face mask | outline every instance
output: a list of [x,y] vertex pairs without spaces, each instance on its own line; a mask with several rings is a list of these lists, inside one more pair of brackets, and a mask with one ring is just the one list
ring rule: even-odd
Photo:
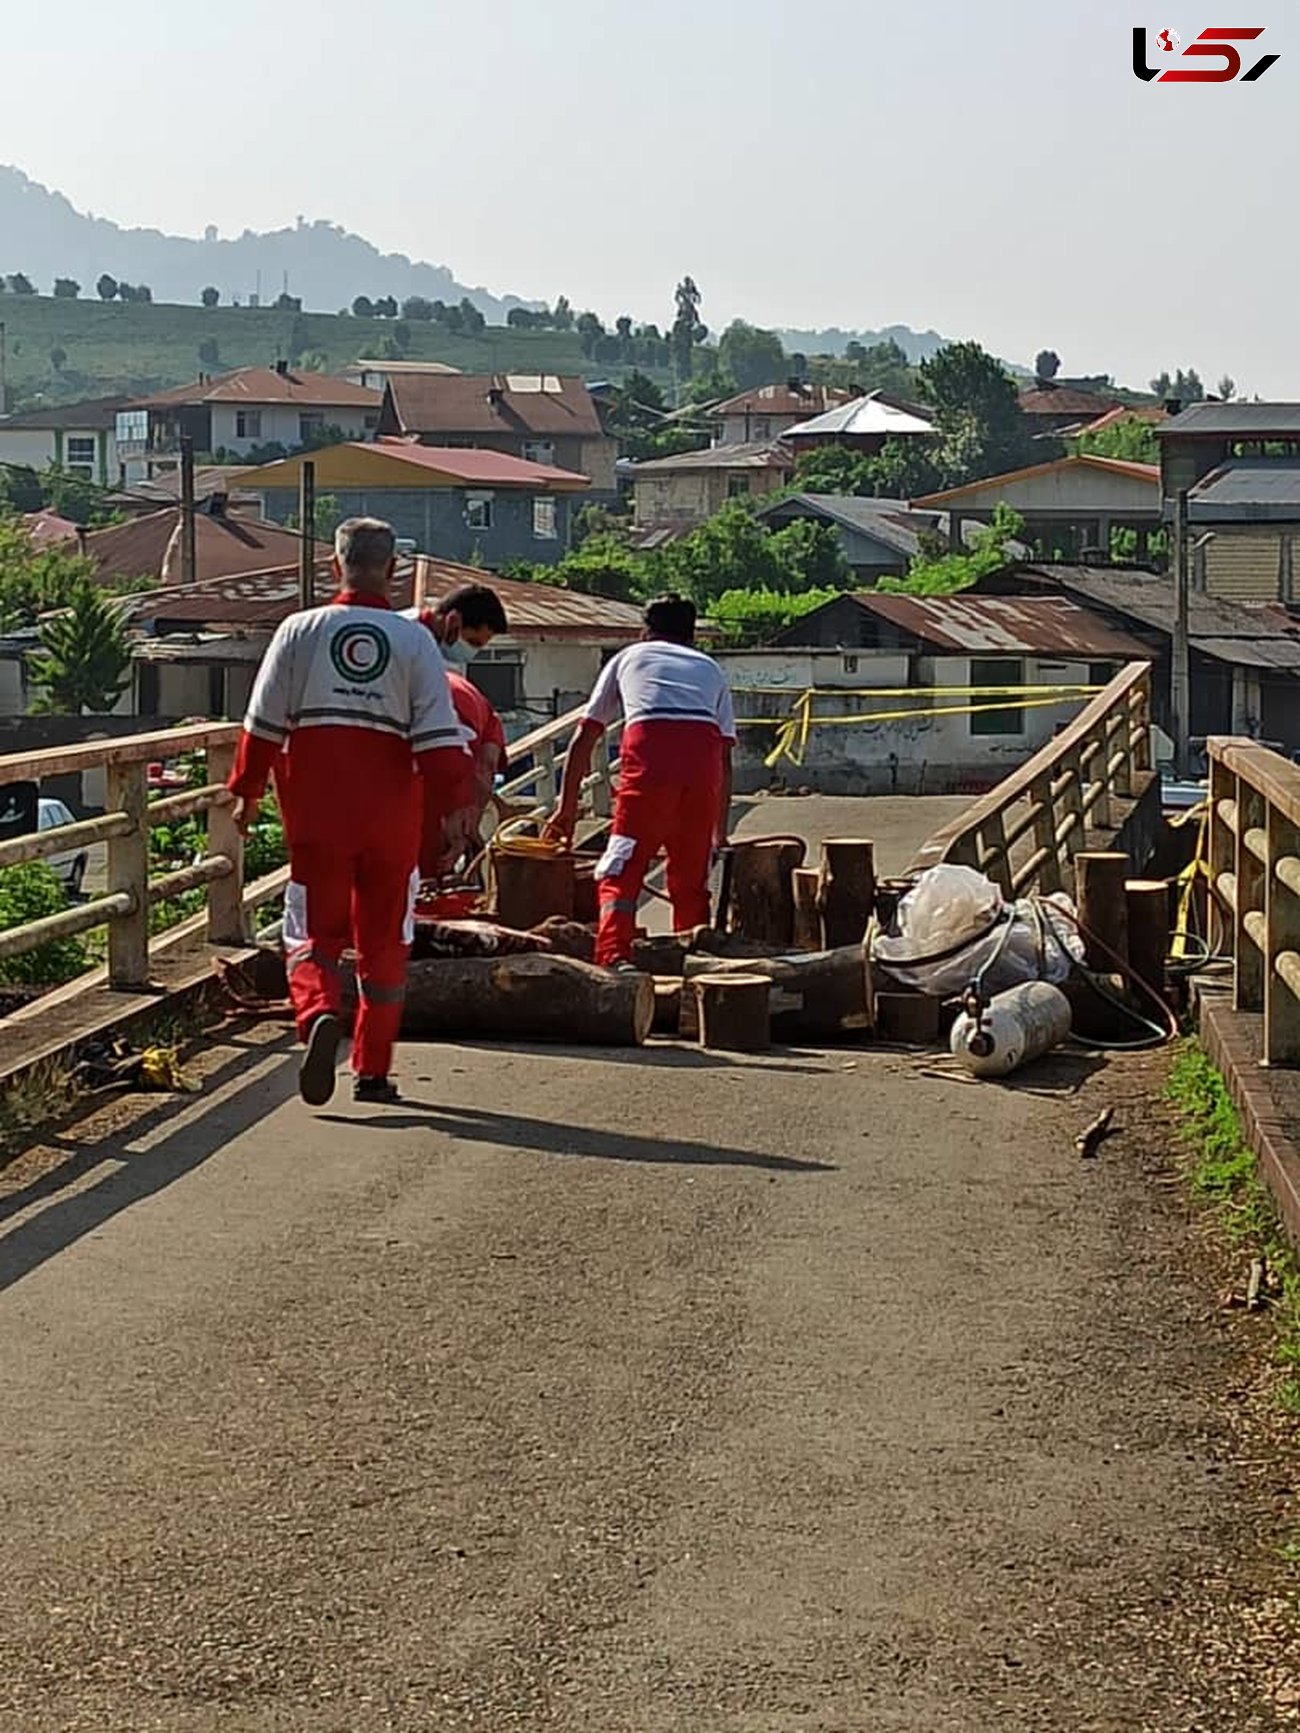
[[440,648],[444,661],[450,664],[463,667],[472,662],[477,653],[476,647],[458,638],[455,642],[448,644],[444,643]]

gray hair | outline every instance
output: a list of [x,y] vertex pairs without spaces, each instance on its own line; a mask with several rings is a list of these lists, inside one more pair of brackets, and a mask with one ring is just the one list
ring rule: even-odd
[[344,572],[354,575],[384,576],[395,555],[395,534],[392,526],[383,520],[363,516],[351,518],[338,525],[334,540],[335,554]]

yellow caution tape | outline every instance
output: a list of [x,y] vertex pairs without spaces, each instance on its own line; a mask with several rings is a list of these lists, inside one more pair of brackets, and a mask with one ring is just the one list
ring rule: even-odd
[[[776,726],[778,730],[776,745],[763,761],[770,770],[785,757],[797,766],[803,764],[811,728],[874,725],[896,721],[928,721],[934,717],[969,715],[1057,706],[1064,700],[1094,696],[1102,687],[980,687],[960,688],[919,688],[880,689],[867,693],[848,693],[838,689],[803,690],[792,714],[784,719],[746,718],[738,720],[741,727]],[[813,716],[815,700],[851,696],[905,696],[909,698],[964,695],[993,700],[989,702],[888,709],[836,716]]]

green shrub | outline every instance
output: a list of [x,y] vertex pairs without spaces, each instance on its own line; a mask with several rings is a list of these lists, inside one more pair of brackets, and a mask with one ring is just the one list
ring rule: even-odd
[[[7,930],[60,912],[68,906],[64,889],[57,875],[41,861],[0,870],[0,930]],[[35,949],[0,962],[0,983],[7,985],[56,986],[74,978],[90,966],[89,955],[80,937],[51,940]]]

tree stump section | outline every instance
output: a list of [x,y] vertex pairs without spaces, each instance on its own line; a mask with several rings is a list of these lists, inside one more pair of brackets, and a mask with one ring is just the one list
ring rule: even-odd
[[[1166,980],[1166,963],[1170,947],[1171,927],[1169,888],[1162,880],[1128,880],[1126,887],[1128,948],[1130,966],[1135,976],[1160,996],[1160,1003],[1167,1005],[1169,997]],[[1152,1012],[1156,1009],[1146,993],[1135,987],[1145,1011]]]
[[531,931],[553,916],[572,921],[575,909],[575,863],[571,853],[517,853],[495,848],[490,853],[495,917],[501,924],[520,931]]
[[820,875],[820,902],[823,942],[829,950],[863,942],[875,906],[876,886],[873,842],[859,839],[832,839],[823,841]]
[[789,947],[794,943],[794,898],[792,875],[803,863],[806,852],[804,843],[791,839],[734,843],[731,900],[731,930],[744,938]]
[[[687,987],[702,978],[763,977],[771,987],[769,1009],[772,1035],[786,1041],[829,1042],[863,1034],[875,1025],[874,1004],[869,964],[860,945],[811,955],[792,954],[773,958],[754,957],[730,962],[705,956],[688,957],[684,963]],[[689,990],[682,997],[680,1035],[693,1040],[698,1033],[697,999]]]
[[823,947],[822,922],[820,902],[821,876],[818,870],[801,868],[793,872],[794,920],[793,942],[796,949],[811,952],[820,951]]
[[410,963],[401,1033],[409,1037],[511,1038],[606,1046],[640,1046],[650,1034],[655,1015],[655,988],[652,976],[633,972],[615,973],[575,960],[547,954],[529,954],[495,958],[431,959]]
[[1104,973],[1124,967],[1129,959],[1127,884],[1130,867],[1128,855],[1117,852],[1084,852],[1074,856],[1080,924],[1084,929],[1085,960],[1089,968]]
[[765,976],[744,974],[712,975],[696,976],[688,985],[696,1004],[701,1046],[711,1050],[737,1052],[763,1052],[771,1045],[770,1012],[771,980]]

